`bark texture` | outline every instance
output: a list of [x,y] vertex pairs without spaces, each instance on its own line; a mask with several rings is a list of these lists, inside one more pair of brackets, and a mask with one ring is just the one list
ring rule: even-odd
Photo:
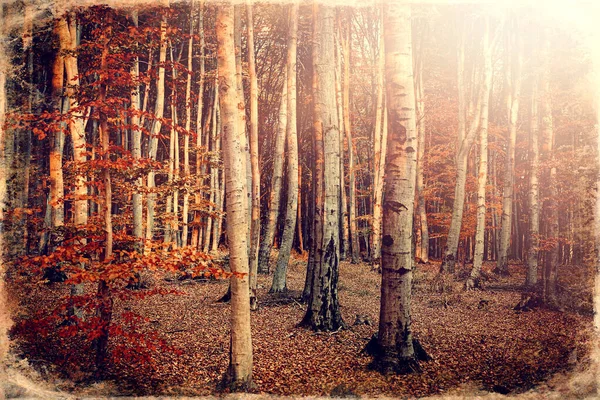
[[411,6],[407,4],[390,4],[385,6],[384,19],[385,49],[385,68],[386,74],[389,124],[387,160],[385,175],[385,201],[383,205],[382,276],[380,316],[378,339],[379,351],[374,361],[374,366],[385,373],[394,372],[402,373],[419,371],[419,365],[415,353],[411,323],[411,291],[413,260],[412,244],[414,199],[415,193],[417,135],[411,40]]
[[[319,7],[315,23],[319,24],[318,32],[319,56],[314,71],[317,75],[317,109],[319,113],[316,117],[321,129],[318,134],[322,133],[323,165],[322,191],[323,207],[322,212],[315,216],[315,230],[320,230],[314,251],[314,261],[312,273],[312,288],[306,312],[302,324],[317,330],[334,331],[345,326],[339,309],[338,292],[338,282],[340,251],[340,154],[341,154],[335,96],[335,75],[334,8],[324,5]],[[319,163],[319,157],[315,161]]]
[[248,249],[247,236],[248,228],[246,172],[246,160],[238,130],[239,124],[239,112],[237,107],[239,102],[235,73],[236,69],[233,31],[234,25],[234,10],[232,5],[223,5],[217,9],[217,59],[219,71],[219,93],[223,124],[223,154],[225,171],[228,241],[230,252],[230,267],[233,274],[231,278],[231,340],[229,368],[224,379],[226,384],[235,390],[247,390],[252,382],[252,347],[250,325],[250,303],[248,273]]
[[296,117],[296,74],[297,42],[298,20],[298,5],[293,3],[290,7],[289,19],[290,23],[288,42],[287,65],[287,89],[288,107],[286,136],[287,140],[287,187],[288,193],[285,220],[283,234],[275,272],[273,278],[271,292],[282,292],[287,290],[286,282],[287,270],[294,238],[297,214],[298,198],[298,147]]

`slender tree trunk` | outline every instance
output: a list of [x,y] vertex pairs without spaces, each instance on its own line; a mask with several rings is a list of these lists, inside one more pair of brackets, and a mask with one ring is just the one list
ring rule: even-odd
[[[216,203],[218,194],[217,181],[219,158],[216,154],[218,147],[218,142],[217,135],[219,134],[218,123],[219,98],[218,91],[218,85],[215,84],[214,104],[212,110],[211,143],[213,151],[213,156],[211,156],[210,170],[211,176],[210,185],[210,199]],[[211,227],[220,219],[215,219],[208,215],[204,237],[203,250],[206,253],[212,250],[210,246],[213,228]],[[213,211],[212,205],[209,205],[209,212]]]
[[419,257],[423,263],[429,263],[429,232],[426,209],[426,203],[424,193],[424,162],[425,146],[426,124],[424,95],[423,78],[423,66],[425,35],[422,31],[422,38],[419,39],[418,52],[416,56],[415,86],[415,99],[417,111],[417,123],[418,137],[416,182],[417,200],[417,211],[420,222],[420,230]]
[[527,272],[525,286],[530,289],[536,286],[538,273],[539,239],[539,219],[540,215],[539,192],[539,135],[538,94],[537,79],[533,78],[532,87],[530,125],[530,159],[531,165],[529,174],[529,208],[530,212],[529,219],[529,247],[527,253]]
[[[103,45],[101,60],[100,91],[98,101],[100,105],[99,116],[100,120],[99,127],[100,142],[102,151],[101,158],[105,163],[102,169],[103,186],[102,213],[104,220],[105,241],[103,263],[110,264],[112,260],[113,248],[112,199],[112,187],[110,169],[107,165],[110,161],[108,119],[106,112],[108,105],[104,104],[106,100],[108,74],[107,59],[109,51],[109,39],[111,32],[111,22],[109,19],[108,26],[104,32],[100,41]],[[106,371],[106,360],[108,347],[109,329],[112,317],[113,302],[107,277],[102,277],[99,283],[97,296],[99,301],[97,312],[101,325],[101,334],[95,342],[96,352],[96,374],[101,377]]]
[[342,40],[344,62],[343,85],[343,102],[344,124],[345,135],[348,145],[348,165],[349,185],[348,198],[349,220],[349,229],[351,244],[351,255],[353,264],[360,262],[360,250],[356,218],[356,187],[354,165],[354,148],[350,120],[350,50],[351,28],[349,21],[347,21],[345,36]]
[[[190,178],[191,173],[189,156],[192,106],[191,101],[191,93],[193,70],[193,43],[194,21],[193,15],[194,1],[192,0],[191,7],[192,12],[190,15],[190,37],[188,41],[188,56],[187,65],[188,73],[186,82],[185,101],[185,108],[186,112],[185,119],[184,154],[184,179],[186,183]],[[181,243],[184,247],[188,245],[189,228],[188,224],[189,218],[189,191],[185,190],[183,197],[182,218],[183,225],[182,230]],[[201,112],[201,108],[199,108],[199,112]]]
[[278,127],[275,140],[275,147],[273,155],[273,169],[266,227],[265,225],[264,235],[260,247],[258,269],[258,273],[269,273],[269,260],[274,238],[276,225],[279,213],[279,206],[283,176],[283,168],[284,150],[287,121],[287,79],[285,76],[281,96],[279,112]]
[[[196,208],[200,208],[202,196],[199,189],[202,184],[202,162],[203,158],[201,154],[202,150],[202,142],[203,132],[202,117],[204,101],[204,79],[205,71],[204,48],[205,44],[204,37],[204,25],[203,23],[204,1],[200,0],[198,21],[199,20],[198,32],[199,40],[200,75],[199,79],[198,100],[196,122],[196,166],[195,170],[196,174],[196,185],[197,187],[194,200]],[[201,216],[200,210],[197,209],[194,213],[194,226],[192,234],[191,244],[193,248],[199,248],[199,244],[201,240],[200,228]]]
[[385,64],[384,51],[384,43],[383,28],[381,28],[379,38],[379,51],[377,67],[377,82],[376,87],[377,93],[375,122],[374,127],[373,139],[374,147],[374,172],[373,195],[372,241],[371,248],[373,263],[379,263],[381,256],[381,234],[382,212],[383,182],[385,163],[385,152],[387,136],[387,130],[382,128],[382,120],[386,114],[384,99],[384,90],[383,86],[384,80],[384,68]]
[[[317,215],[320,221],[316,226],[322,233],[316,245],[312,279],[312,288],[306,312],[302,324],[317,330],[334,331],[346,327],[339,308],[338,293],[338,284],[340,249],[340,227],[339,222],[340,214],[340,148],[338,118],[336,118],[335,79],[334,7],[324,5],[319,7],[318,14],[315,23],[319,24],[319,56],[315,71],[317,75],[317,109],[319,113],[316,118],[322,129],[322,143],[323,154],[322,163],[324,165],[322,183],[323,212]],[[317,159],[317,165],[322,160]]]
[[488,122],[490,93],[492,80],[492,58],[489,35],[489,17],[486,17],[483,38],[483,79],[481,119],[479,136],[480,146],[478,173],[477,214],[477,219],[475,239],[475,246],[472,271],[466,283],[466,288],[469,289],[479,286],[484,253],[484,247],[486,227],[486,193],[488,162]]
[[[62,128],[50,134],[50,141],[52,146],[50,150],[49,159],[50,184],[49,205],[51,208],[51,226],[53,231],[50,237],[50,244],[51,252],[62,240],[62,234],[54,230],[63,226],[65,217],[64,202],[63,150],[64,146],[64,134]],[[53,108],[62,115],[64,112],[64,98],[63,94],[64,82],[64,58],[59,52],[55,56],[52,73],[52,92]]]
[[250,87],[250,149],[252,181],[252,198],[250,248],[250,275],[251,309],[255,311],[258,307],[256,294],[257,288],[258,257],[260,233],[260,179],[259,160],[258,137],[258,85],[256,73],[254,42],[254,21],[251,3],[247,3],[247,40],[248,64]]
[[[5,117],[7,106],[7,76],[9,65],[9,57],[0,57],[0,382],[7,382],[6,365],[6,360],[9,349],[9,341],[8,332],[11,326],[11,322],[5,278],[6,266],[5,259],[5,230],[4,223],[5,217],[4,212],[7,200],[6,196],[7,188],[7,168],[5,154],[6,137],[7,133],[5,129]],[[0,50],[3,54],[7,54],[7,49],[5,48],[6,38],[6,26],[5,5],[0,3]],[[0,398],[4,398],[4,387],[0,384]]]
[[[318,250],[322,239],[323,188],[323,161],[324,157],[323,140],[323,124],[321,112],[322,105],[318,99],[319,95],[319,78],[317,72],[321,50],[320,37],[319,6],[315,1],[312,8],[312,20],[313,24],[312,41],[312,94],[313,116],[313,127],[314,133],[313,142],[314,154],[313,177],[313,212],[311,224],[311,231],[312,237],[304,288],[303,287],[302,301],[309,302],[312,296],[313,277],[315,266],[319,258]],[[341,119],[338,112],[338,121]],[[341,185],[341,191],[343,191],[343,185]]]
[[546,253],[544,258],[543,293],[544,302],[551,307],[558,307],[557,290],[557,270],[559,259],[558,250],[559,222],[557,198],[557,171],[554,152],[555,138],[552,111],[552,104],[550,86],[550,34],[548,28],[544,33],[541,52],[540,99],[539,109],[541,120],[541,134],[545,141],[544,150],[544,160],[548,166],[547,177],[547,199],[544,205],[545,209],[547,232],[547,239],[552,241],[552,247]]
[[467,33],[464,25],[458,45],[458,66],[457,70],[458,80],[458,101],[459,105],[458,116],[458,134],[456,162],[456,182],[451,223],[449,228],[447,240],[440,271],[453,273],[455,269],[455,265],[458,259],[457,255],[464,209],[466,180],[468,169],[468,157],[477,132],[479,127],[481,106],[481,99],[479,95],[477,104],[474,108],[474,112],[468,113],[471,118],[471,122],[467,130],[467,102],[465,98],[466,93],[465,76],[465,42]]
[[413,344],[413,336],[411,326],[411,292],[413,259],[412,246],[413,224],[413,213],[415,193],[417,135],[411,40],[411,6],[407,4],[391,4],[385,7],[384,22],[386,57],[385,67],[386,73],[389,124],[388,153],[385,175],[385,202],[383,206],[383,230],[381,303],[378,342],[379,350],[374,361],[375,367],[384,372],[393,372],[406,373],[420,370]]
[[[340,160],[340,174],[341,196],[341,244],[340,259],[345,260],[350,252],[350,235],[349,230],[348,207],[345,184],[344,152],[345,148],[344,144],[345,140],[344,132],[344,108],[342,82],[343,81],[342,70],[342,61],[343,57],[342,52],[341,26],[338,26],[338,35],[336,35],[337,43],[336,48],[336,92],[337,114],[338,122],[340,129],[340,149],[341,153]],[[338,23],[340,22],[338,18]]]
[[230,5],[222,5],[217,10],[217,59],[220,77],[219,86],[223,123],[223,153],[225,169],[228,241],[230,252],[230,267],[233,274],[231,278],[231,341],[229,366],[224,382],[234,390],[247,390],[252,383],[252,346],[250,324],[250,310],[248,252],[247,234],[248,230],[246,172],[246,163],[241,136],[238,131],[239,125],[238,94],[235,75],[236,69],[233,27],[234,29],[234,8]]
[[287,269],[294,237],[297,213],[298,199],[298,149],[296,119],[296,61],[298,17],[298,4],[291,4],[289,16],[290,26],[288,41],[287,66],[287,77],[288,81],[287,88],[288,107],[287,120],[286,140],[288,149],[287,156],[288,165],[287,174],[287,182],[288,196],[285,220],[284,229],[275,272],[273,278],[271,292],[283,292],[287,290],[286,281]]
[[[85,132],[83,120],[83,112],[79,108],[76,93],[80,83],[76,52],[78,44],[76,15],[72,13],[66,17],[60,19],[57,27],[60,46],[59,51],[64,54],[65,74],[67,84],[66,93],[69,99],[69,107],[71,114],[68,124],[69,133],[71,137],[73,152],[73,161],[77,164],[84,164],[87,160],[87,153]],[[88,191],[86,178],[82,173],[75,175],[75,186],[73,195],[75,199],[73,203],[74,224],[82,229],[88,224],[88,204],[87,197]],[[83,294],[84,288],[82,284],[71,286],[71,296],[77,296]],[[80,319],[83,315],[78,308],[74,307],[69,311]],[[82,237],[81,242],[85,245],[86,239]]]
[[[139,93],[140,87],[138,83],[139,75],[139,60],[136,56],[130,72],[135,85],[131,92],[131,126],[132,148],[132,155],[135,161],[139,161],[142,156],[142,133],[139,113],[140,107],[140,97]],[[133,193],[132,199],[133,221],[133,234],[137,239],[141,241],[143,237],[143,197],[141,191],[143,184],[143,180],[141,177],[135,181],[137,190]],[[132,16],[133,22],[136,27],[138,26],[138,16],[137,11],[133,11]],[[143,249],[142,242],[135,244],[139,252]],[[150,85],[146,84],[147,88]]]
[[[166,60],[167,45],[166,36],[167,25],[166,18],[162,18],[160,26],[160,44],[158,69],[157,90],[154,114],[155,118],[152,124],[148,149],[148,155],[151,160],[156,161],[158,146],[158,136],[160,133],[162,124],[161,120],[164,114],[165,80],[165,71],[164,64]],[[156,193],[152,191],[155,190],[155,172],[151,171],[148,175],[148,188],[149,192],[147,196],[147,212],[146,235],[146,240],[151,240],[153,236],[155,220]],[[145,251],[149,251],[149,248],[145,248]]]
[[522,47],[522,39],[519,33],[514,34],[510,31],[509,38],[511,51],[515,53],[507,64],[508,69],[510,65],[510,82],[507,89],[509,92],[507,103],[509,123],[509,134],[506,159],[506,168],[504,178],[501,227],[500,240],[500,246],[496,270],[497,273],[504,275],[508,274],[508,254],[512,229],[514,185],[515,153],[520,91],[521,91]]

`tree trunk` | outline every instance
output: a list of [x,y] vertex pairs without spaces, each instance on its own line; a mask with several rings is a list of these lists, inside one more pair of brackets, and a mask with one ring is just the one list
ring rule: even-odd
[[527,270],[525,286],[530,289],[536,286],[537,282],[538,270],[539,244],[539,219],[540,215],[539,192],[539,140],[538,89],[538,80],[534,78],[532,84],[530,127],[530,155],[531,165],[529,173],[529,245],[527,253]]
[[281,195],[281,191],[283,176],[283,170],[284,150],[287,121],[287,77],[284,77],[284,81],[281,96],[279,112],[278,128],[276,134],[275,143],[275,147],[273,155],[273,169],[267,221],[263,238],[260,247],[258,267],[259,273],[270,273],[269,263],[271,251],[275,234],[275,230],[279,212],[279,206]]
[[374,172],[373,195],[372,241],[371,248],[373,262],[378,264],[381,257],[381,234],[382,212],[383,182],[385,163],[385,153],[387,137],[387,130],[382,128],[382,119],[385,118],[386,113],[384,101],[384,69],[385,65],[384,50],[384,42],[383,29],[380,29],[379,42],[379,50],[377,70],[377,82],[376,87],[377,93],[375,123],[375,127],[373,135],[374,151]]
[[550,30],[545,30],[542,44],[541,55],[540,98],[539,108],[541,120],[541,134],[545,141],[544,150],[544,161],[547,166],[547,199],[544,205],[545,209],[547,232],[547,239],[552,241],[551,248],[547,250],[544,258],[543,289],[544,302],[551,307],[558,307],[557,290],[557,269],[559,260],[558,255],[558,238],[559,234],[557,198],[556,165],[554,157],[554,146],[555,136],[553,124],[551,91],[550,90]]
[[350,51],[351,25],[348,23],[352,20],[349,18],[345,34],[342,40],[344,64],[343,81],[343,102],[344,124],[345,134],[348,146],[348,165],[349,185],[348,198],[349,220],[349,229],[351,244],[351,255],[353,264],[360,262],[360,253],[359,240],[357,231],[356,212],[356,195],[355,191],[356,187],[354,165],[354,155],[352,135],[350,120],[350,59],[349,55]]
[[[84,164],[87,160],[87,153],[85,132],[83,120],[83,112],[79,110],[79,106],[76,95],[80,83],[76,52],[78,44],[76,15],[73,13],[60,19],[57,27],[60,46],[59,51],[64,54],[64,60],[67,86],[66,87],[66,94],[69,99],[69,109],[73,110],[69,119],[68,126],[73,148],[73,161],[77,164]],[[88,222],[88,203],[87,199],[88,191],[86,178],[82,173],[75,175],[75,186],[73,196],[75,198],[73,206],[74,224],[83,230]],[[83,294],[84,290],[82,283],[71,287],[71,296],[77,296]],[[81,318],[82,312],[74,306],[69,312]],[[86,239],[82,238],[80,243],[85,244]]]
[[[311,224],[311,233],[312,237],[309,257],[308,259],[306,275],[302,296],[303,302],[309,302],[312,297],[313,273],[319,256],[318,251],[322,238],[323,187],[323,123],[321,113],[321,105],[318,99],[319,95],[319,90],[317,69],[319,64],[319,56],[321,52],[320,35],[320,24],[318,20],[319,12],[319,6],[315,1],[312,8],[312,21],[313,25],[312,40],[312,94],[313,116],[313,129],[314,133],[313,142],[314,153],[313,176],[313,212]],[[338,113],[338,121],[341,119]],[[343,184],[340,191],[343,191]]]
[[[142,135],[139,112],[140,108],[140,97],[139,93],[140,87],[138,83],[139,75],[139,59],[136,57],[133,62],[130,73],[136,86],[131,91],[131,126],[132,148],[132,157],[138,162],[142,156]],[[142,206],[143,197],[141,191],[143,184],[143,180],[141,177],[135,181],[137,190],[132,194],[133,228],[133,234],[140,242],[136,243],[136,247],[140,252],[143,247],[141,241],[143,237],[143,204]],[[133,22],[136,27],[138,26],[138,16],[137,11],[133,11],[132,16]]]
[[[521,88],[522,50],[522,39],[519,33],[513,33],[511,29],[509,35],[509,55],[510,59],[507,63],[507,68],[510,68],[510,77],[507,76],[507,89],[508,93],[507,106],[509,125],[509,134],[506,158],[506,166],[503,185],[503,196],[500,241],[500,246],[497,263],[496,272],[503,275],[509,274],[508,265],[508,254],[512,229],[514,185],[515,151],[519,105],[519,100]],[[512,57],[510,52],[517,52]],[[517,30],[518,26],[512,29]]]
[[296,119],[296,61],[298,17],[298,5],[294,4],[290,6],[289,20],[290,22],[290,28],[288,42],[287,65],[287,77],[288,81],[287,88],[288,105],[287,124],[287,159],[288,163],[287,176],[287,182],[288,196],[284,228],[275,272],[273,278],[271,292],[283,292],[287,290],[286,281],[287,269],[294,236],[297,213],[298,197],[298,149]]
[[379,350],[373,364],[384,373],[393,372],[406,373],[420,370],[413,345],[410,305],[413,261],[412,256],[413,214],[415,190],[417,137],[411,41],[411,6],[406,4],[391,4],[385,7],[384,25],[386,56],[385,65],[387,88],[389,126],[387,163],[385,173],[385,202],[383,206],[383,230],[381,303],[378,342]]
[[[193,44],[194,22],[193,13],[194,1],[192,0],[191,7],[192,13],[190,13],[190,36],[188,42],[188,56],[187,65],[188,73],[186,82],[185,101],[185,108],[186,112],[185,119],[184,154],[184,179],[186,183],[190,178],[191,173],[189,155],[192,106],[190,101],[191,97],[191,90],[193,70]],[[183,197],[182,218],[183,225],[182,230],[181,243],[184,247],[188,245],[189,228],[188,224],[189,218],[189,191],[185,190]],[[199,108],[199,112],[201,112],[201,108]]]
[[[5,255],[5,231],[4,229],[5,217],[4,211],[6,206],[7,178],[7,168],[5,154],[6,135],[5,124],[5,117],[7,106],[7,76],[9,64],[6,56],[0,59],[0,229],[0,339],[0,382],[6,382],[7,378],[5,361],[7,357],[9,349],[9,342],[8,331],[11,325],[8,297],[5,281],[6,264],[4,259]],[[7,54],[4,46],[6,42],[6,21],[4,4],[0,4],[0,50],[3,54]],[[0,398],[4,398],[4,387],[0,384]]]
[[238,105],[240,101],[236,87],[236,70],[234,40],[234,7],[230,5],[222,5],[217,10],[217,59],[219,71],[219,91],[223,123],[223,153],[225,169],[228,241],[230,252],[230,267],[233,274],[231,278],[231,342],[229,367],[224,382],[234,390],[247,390],[252,383],[252,348],[250,324],[250,303],[248,273],[248,245],[247,241],[248,223],[247,212],[246,161],[239,132],[239,114]]
[[342,50],[341,27],[338,26],[337,44],[335,48],[336,50],[336,92],[337,114],[338,122],[340,129],[340,174],[341,196],[341,240],[340,259],[345,260],[350,252],[350,237],[349,230],[348,207],[345,185],[344,146],[345,139],[344,122],[344,107],[342,83],[343,79],[342,70],[342,58],[343,60]]
[[247,37],[248,65],[250,85],[250,148],[251,162],[252,184],[252,198],[250,248],[250,277],[251,309],[256,310],[258,306],[256,294],[257,286],[258,258],[260,231],[260,181],[259,160],[258,137],[258,85],[256,73],[254,42],[254,23],[252,9],[252,5],[247,3]]
[[[202,197],[199,189],[202,184],[202,162],[203,158],[201,154],[202,150],[202,142],[203,132],[202,117],[204,102],[204,79],[205,71],[204,48],[205,43],[204,38],[204,26],[203,21],[204,5],[204,1],[200,0],[198,21],[199,20],[198,32],[199,40],[199,55],[200,61],[198,100],[196,122],[196,166],[195,170],[196,174],[196,185],[197,187],[194,200],[196,208],[200,207]],[[200,210],[196,209],[194,213],[194,227],[192,231],[192,235],[191,244],[193,248],[199,248],[201,241],[200,227],[201,217]]]
[[[314,217],[320,219],[316,226],[321,232],[320,241],[316,243],[312,280],[312,291],[302,324],[316,330],[335,331],[345,326],[339,309],[338,292],[338,282],[340,251],[340,227],[339,222],[340,214],[340,148],[338,118],[336,118],[335,83],[334,8],[324,5],[319,7],[318,15],[315,23],[319,24],[319,56],[315,71],[317,75],[317,107],[319,114],[315,116],[321,125],[322,139],[323,159],[322,157],[323,170],[322,187],[323,211]],[[316,161],[317,165],[321,160],[317,157]]]
[[468,166],[468,157],[477,132],[479,127],[481,106],[481,98],[479,95],[475,111],[469,114],[472,118],[468,130],[467,127],[467,102],[465,98],[466,93],[465,76],[465,43],[467,32],[463,25],[461,36],[458,45],[458,66],[457,71],[458,85],[458,134],[456,164],[456,182],[451,223],[449,230],[440,271],[453,273],[455,269],[455,265],[457,261],[457,256],[464,209],[465,195],[465,189]]
[[[63,238],[56,228],[61,228],[64,224],[65,213],[64,206],[64,186],[63,165],[64,131],[60,129],[50,134],[51,147],[49,157],[49,164],[50,182],[49,205],[51,208],[51,224],[52,232],[50,236],[50,251],[53,251],[56,245],[60,244]],[[59,52],[55,56],[52,73],[52,92],[53,108],[62,115],[65,111],[64,106],[65,97],[63,96],[64,82],[64,58]]]
[[475,246],[472,271],[466,283],[466,288],[469,289],[479,286],[484,253],[484,247],[486,227],[486,193],[488,162],[488,122],[490,93],[492,80],[492,57],[489,38],[489,17],[486,16],[483,39],[483,79],[481,119],[479,137],[480,145],[478,173],[477,214],[477,218],[475,240]]
[[[111,32],[111,23],[109,19],[106,29],[103,33],[100,41],[103,45],[100,67],[101,71],[100,79],[101,83],[99,97],[99,134],[102,153],[101,157],[104,162],[102,169],[103,189],[103,197],[101,201],[104,221],[105,241],[103,263],[110,264],[112,260],[113,246],[112,201],[112,187],[110,170],[108,166],[110,162],[109,141],[108,118],[106,114],[107,105],[106,100],[108,73],[107,59],[109,51],[109,39]],[[109,328],[112,317],[113,302],[110,291],[108,276],[102,276],[99,282],[97,298],[99,302],[97,312],[101,326],[101,335],[95,340],[96,354],[96,375],[101,378],[106,372],[106,363],[109,335]]]
[[417,126],[418,134],[416,183],[417,199],[417,211],[420,222],[420,242],[418,247],[420,251],[418,255],[422,262],[429,263],[428,253],[429,255],[429,233],[424,192],[424,160],[425,148],[426,120],[424,94],[423,79],[423,65],[425,36],[425,32],[421,32],[422,37],[418,43],[418,53],[415,58],[416,59],[415,84],[415,100],[417,112]]
[[[160,43],[158,69],[157,90],[154,114],[155,119],[152,124],[150,135],[148,150],[148,155],[151,160],[156,161],[158,146],[158,136],[160,133],[162,124],[161,120],[164,114],[165,80],[165,71],[164,64],[166,60],[167,43],[166,38],[166,32],[167,28],[166,17],[162,18],[160,26]],[[146,235],[146,240],[151,240],[153,237],[155,217],[156,193],[151,191],[155,188],[155,171],[150,171],[148,175],[148,188],[150,191],[147,196],[147,212]],[[150,251],[146,246],[145,251]]]

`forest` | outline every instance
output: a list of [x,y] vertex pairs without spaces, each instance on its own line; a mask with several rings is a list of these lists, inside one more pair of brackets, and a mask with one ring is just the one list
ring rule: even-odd
[[530,395],[534,398],[593,398],[600,393],[600,356],[599,181],[600,8],[586,2],[512,3],[364,2],[353,5],[323,1],[276,2],[191,0],[143,2],[71,2],[67,0],[13,0],[0,2],[0,398],[76,398],[128,395],[201,396],[245,392],[261,395],[412,398],[441,395]]

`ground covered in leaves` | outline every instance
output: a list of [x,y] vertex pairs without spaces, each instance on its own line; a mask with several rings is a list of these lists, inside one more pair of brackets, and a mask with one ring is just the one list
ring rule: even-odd
[[[422,364],[423,373],[417,375],[385,376],[369,369],[370,357],[361,351],[377,329],[380,283],[380,275],[367,264],[341,263],[339,285],[341,312],[350,329],[331,333],[315,332],[296,326],[303,316],[306,307],[297,300],[304,283],[306,260],[296,256],[289,267],[287,296],[269,295],[271,276],[259,276],[260,309],[252,313],[255,392],[281,395],[386,396],[423,396],[444,393],[465,385],[474,389],[504,393],[517,393],[531,389],[555,373],[588,363],[591,313],[585,312],[589,302],[585,295],[579,297],[564,290],[566,309],[557,311],[542,309],[521,313],[512,308],[521,300],[520,285],[523,281],[523,266],[512,265],[510,277],[488,279],[483,290],[462,291],[465,270],[445,279],[435,278],[440,264],[419,265],[415,274],[413,296],[413,331],[433,360]],[[160,291],[164,293],[133,299],[115,299],[115,325],[129,327],[112,337],[111,346],[115,354],[108,372],[115,382],[104,394],[159,393],[165,395],[206,395],[215,393],[228,362],[229,334],[229,304],[216,302],[227,291],[227,281],[188,279],[148,279],[149,287],[138,292]],[[57,335],[56,326],[49,322],[43,329],[28,323],[49,313],[52,303],[68,292],[64,285],[20,284],[11,287],[17,312],[13,338],[17,353],[60,389],[82,393],[90,390],[89,373],[84,365],[91,363],[89,344],[81,336]],[[561,282],[573,288],[587,279],[585,270],[569,267],[573,282]],[[483,267],[489,272],[494,266],[490,264]]]

